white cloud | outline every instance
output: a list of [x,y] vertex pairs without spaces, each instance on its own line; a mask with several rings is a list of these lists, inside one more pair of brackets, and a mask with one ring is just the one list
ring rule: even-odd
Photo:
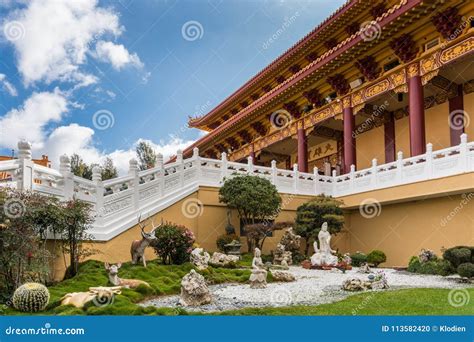
[[139,68],[143,67],[143,64],[136,53],[130,54],[126,48],[122,45],[115,44],[111,42],[99,41],[96,45],[96,53],[98,58],[103,61],[111,63],[115,70],[119,70],[123,68],[128,65],[134,66]]
[[35,92],[26,100],[22,106],[16,109],[12,109],[0,118],[1,139],[0,146],[4,148],[15,148],[19,139],[26,139],[33,143],[34,148],[41,148],[44,146],[47,124],[54,122],[59,122],[68,109],[67,100],[63,94],[57,89],[53,92]]
[[17,90],[7,79],[5,74],[1,74],[0,72],[0,85],[6,92],[12,96],[16,96],[18,95]]
[[[22,32],[20,39],[11,40],[18,57],[17,65],[26,85],[41,81],[48,83],[57,80],[71,82],[77,87],[90,85],[97,82],[97,77],[80,69],[86,63],[88,54],[92,54],[96,43],[106,35],[118,37],[124,29],[120,26],[118,14],[111,9],[98,7],[98,0],[80,0],[68,1],[46,0],[33,0],[24,8],[14,11],[3,22],[3,24],[14,21]],[[137,55],[129,53],[123,46],[111,43],[113,52],[110,56],[110,61],[114,67],[121,66],[129,59],[129,63],[141,63]]]

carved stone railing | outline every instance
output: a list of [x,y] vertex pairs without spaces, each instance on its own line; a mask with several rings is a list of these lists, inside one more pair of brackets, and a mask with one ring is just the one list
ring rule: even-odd
[[177,202],[203,186],[220,187],[225,178],[231,177],[236,174],[249,174],[265,178],[274,184],[280,193],[303,195],[315,195],[324,194],[338,197],[438,178],[461,174],[474,171],[474,142],[467,142],[467,134],[462,134],[460,145],[434,151],[431,144],[427,144],[427,153],[415,157],[403,158],[403,154],[399,151],[397,160],[391,163],[378,165],[375,158],[370,168],[356,171],[353,165],[349,174],[326,176],[320,175],[316,167],[313,173],[299,172],[295,163],[293,170],[278,169],[274,160],[269,167],[254,165],[250,156],[247,163],[239,163],[228,161],[225,152],[219,160],[200,157],[198,149],[194,148],[192,158],[183,159],[182,151],[178,151],[176,162],[164,165],[162,156],[158,155],[156,167],[139,172],[137,160],[131,159],[128,174],[114,179],[102,181],[100,167],[94,167],[92,180],[83,179],[72,174],[68,156],[61,156],[59,171],[34,164],[31,158],[31,146],[25,142],[19,142],[19,159],[0,162],[0,171],[12,175],[9,180],[0,184],[12,186],[22,190],[30,190],[59,197],[66,200],[74,197],[92,203],[96,212],[96,219],[91,233],[99,240],[109,240],[137,223],[137,213],[154,214]]

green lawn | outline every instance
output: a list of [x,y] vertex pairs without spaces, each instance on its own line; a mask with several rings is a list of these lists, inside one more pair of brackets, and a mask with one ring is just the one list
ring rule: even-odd
[[426,288],[427,289],[409,289],[379,292],[371,292],[354,295],[338,302],[316,306],[299,306],[275,308],[251,308],[229,311],[218,313],[220,315],[474,315],[474,288],[467,289],[470,297],[470,301],[466,305],[458,307],[451,306],[448,301],[448,295],[451,290]]
[[[50,303],[47,310],[38,314],[45,315],[183,315],[190,314],[183,309],[159,308],[150,307],[144,308],[136,304],[144,299],[159,295],[180,293],[181,278],[193,268],[189,263],[182,265],[160,265],[156,262],[149,262],[146,269],[140,266],[133,266],[129,263],[124,264],[120,271],[120,278],[135,278],[147,281],[152,288],[141,286],[135,290],[123,289],[121,295],[116,296],[113,304],[101,307],[97,307],[92,303],[87,304],[83,310],[70,306],[59,306],[59,299],[68,292],[74,292],[87,291],[90,286],[110,286],[103,264],[97,261],[88,261],[81,265],[77,276],[49,287],[51,295]],[[378,292],[370,292],[354,295],[344,300],[330,304],[315,306],[300,306],[277,308],[246,309],[217,313],[221,315],[370,315],[474,315],[474,288],[469,288],[468,292],[470,296],[470,302],[466,305],[458,308],[451,306],[448,302],[448,294],[450,290],[440,289],[413,289]],[[228,282],[247,282],[250,274],[250,270],[217,268],[209,267],[207,270],[199,272],[212,284]],[[24,314],[0,304],[0,315],[15,315]],[[244,258],[243,265],[248,266],[248,258]],[[270,275],[268,280],[272,281]]]

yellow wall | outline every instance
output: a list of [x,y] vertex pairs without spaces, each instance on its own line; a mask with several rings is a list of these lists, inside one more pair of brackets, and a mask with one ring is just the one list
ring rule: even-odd
[[469,93],[471,94],[464,94],[464,110],[467,114],[467,118],[465,118],[465,132],[468,136],[468,141],[474,141],[474,93]]
[[368,131],[358,135],[356,138],[356,146],[357,170],[368,168],[372,165],[372,159],[376,159],[379,164],[385,163],[385,159],[384,126],[376,127]]
[[426,143],[433,143],[433,150],[437,150],[449,147],[450,145],[450,138],[449,115],[449,108],[448,101],[439,105],[430,108],[425,111],[425,123],[426,139]]

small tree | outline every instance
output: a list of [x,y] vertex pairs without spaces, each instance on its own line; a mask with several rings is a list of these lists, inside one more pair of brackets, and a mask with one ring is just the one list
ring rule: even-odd
[[[279,212],[281,204],[281,199],[275,186],[268,180],[257,176],[241,175],[237,175],[229,179],[226,179],[219,191],[219,198],[220,202],[227,204],[229,208],[237,210],[244,225],[244,231],[246,226],[251,224],[262,223],[267,219],[274,216]],[[247,234],[247,241],[249,252],[253,249],[252,239]]]
[[92,178],[92,165],[90,166],[85,163],[82,158],[77,154],[72,154],[70,158],[71,167],[71,171],[74,175],[91,180]]
[[140,170],[144,170],[152,168],[156,165],[157,156],[154,150],[149,142],[144,141],[140,141],[137,146],[136,148],[136,152],[138,160]]
[[93,222],[92,209],[90,204],[80,200],[74,199],[62,203],[61,218],[59,222],[61,234],[61,239],[59,240],[62,245],[63,253],[69,255],[70,262],[70,266],[67,272],[66,276],[71,277],[77,274],[80,259],[93,253],[93,250],[87,248],[83,248],[83,242],[93,239],[87,232]]
[[274,231],[283,229],[288,228],[293,226],[293,222],[281,222],[277,223],[269,222],[260,223],[247,225],[244,228],[244,229],[248,239],[251,243],[251,245],[257,247],[261,250],[263,249],[263,245],[267,237],[271,235]]
[[106,157],[101,166],[101,172],[102,180],[106,180],[118,177],[118,172],[115,166],[114,165],[113,161],[110,157]]
[[337,200],[330,196],[321,195],[297,208],[295,232],[302,237],[305,238],[305,255],[308,255],[311,239],[316,239],[321,227],[324,222],[328,222],[328,229],[331,234],[336,234],[341,230],[344,224],[344,219],[343,212],[341,208],[342,202]]

